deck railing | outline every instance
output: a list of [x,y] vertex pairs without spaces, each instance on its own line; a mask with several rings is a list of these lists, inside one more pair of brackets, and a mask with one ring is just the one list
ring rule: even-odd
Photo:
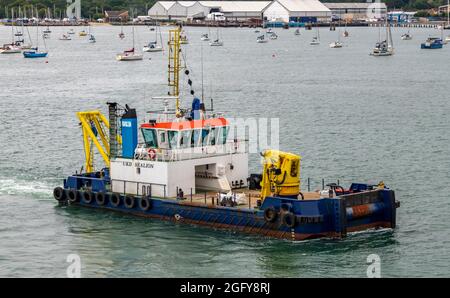
[[134,158],[140,160],[146,160],[163,161],[167,162],[200,158],[240,153],[244,153],[248,151],[248,140],[232,140],[227,142],[224,144],[212,145],[193,147],[169,149],[161,148],[148,148],[145,143],[140,143],[135,151],[135,155]]

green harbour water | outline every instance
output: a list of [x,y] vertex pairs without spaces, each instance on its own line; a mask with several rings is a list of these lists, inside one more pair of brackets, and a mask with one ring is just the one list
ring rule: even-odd
[[[302,184],[310,176],[313,189],[320,188],[322,177],[327,182],[339,181],[347,187],[351,181],[377,183],[382,180],[395,191],[401,206],[397,211],[397,227],[394,231],[386,230],[355,233],[342,240],[327,239],[293,242],[133,217],[116,213],[73,207],[59,207],[52,196],[53,188],[62,184],[62,179],[81,168],[84,160],[81,131],[75,115],[77,111],[99,109],[106,113],[106,101],[115,101],[135,107],[141,120],[145,111],[161,107],[152,97],[167,94],[167,53],[147,53],[143,61],[124,63],[115,61],[115,54],[131,47],[131,27],[124,27],[127,37],[122,41],[117,36],[121,27],[101,26],[92,28],[98,43],[91,44],[76,34],[71,41],[59,41],[58,37],[70,28],[55,27],[48,42],[49,59],[25,59],[20,55],[0,55],[0,220],[0,277],[66,277],[67,255],[78,254],[82,261],[82,277],[366,277],[367,257],[372,254],[380,255],[382,277],[426,277],[450,275],[450,123],[450,100],[449,77],[450,45],[438,50],[421,50],[420,45],[429,35],[440,36],[440,31],[433,29],[411,29],[412,41],[401,41],[400,36],[408,29],[392,28],[396,55],[389,57],[372,57],[368,55],[378,38],[378,28],[349,28],[350,37],[342,38],[344,49],[329,49],[328,44],[337,38],[338,31],[320,30],[321,46],[309,46],[310,41],[315,32],[302,29],[299,37],[291,30],[276,29],[279,39],[258,45],[253,28],[220,29],[224,47],[211,47],[199,38],[206,28],[185,28],[191,43],[183,46],[196,93],[201,89],[201,54],[203,50],[205,92],[206,98],[213,97],[215,109],[230,117],[255,118],[280,118],[280,149],[302,155]],[[136,27],[136,48],[140,48],[156,35],[146,27]],[[10,27],[0,26],[0,44],[8,43],[11,38]],[[250,157],[250,172],[260,172],[259,156],[253,153]],[[185,83],[182,89],[184,105],[190,105],[191,98]],[[162,27],[163,40],[167,40],[168,27]],[[32,38],[36,36],[35,28],[29,28]],[[214,38],[216,31],[211,28],[210,36]],[[188,79],[182,74],[181,83]]]

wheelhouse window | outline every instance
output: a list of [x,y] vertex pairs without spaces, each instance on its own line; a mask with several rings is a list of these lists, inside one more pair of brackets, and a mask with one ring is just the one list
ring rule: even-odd
[[191,147],[196,147],[200,145],[202,130],[198,129],[196,129],[192,131],[191,140]]
[[157,137],[155,129],[142,129],[142,134],[144,138],[144,141],[147,147],[156,148],[158,147]]
[[218,140],[218,144],[224,144],[226,143],[229,129],[229,127],[225,126],[221,128],[221,133],[217,134],[219,135]]
[[192,131],[190,130],[185,130],[180,132],[180,148],[186,148],[190,147],[191,143],[190,141],[191,139],[191,135]]
[[168,137],[170,148],[177,148],[178,144],[178,131],[168,131]]
[[208,129],[202,129],[202,146],[207,146],[208,144],[208,135],[210,134],[210,130]]

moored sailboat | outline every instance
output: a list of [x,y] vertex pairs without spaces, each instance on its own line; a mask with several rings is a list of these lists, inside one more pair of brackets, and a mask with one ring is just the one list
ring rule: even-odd
[[375,56],[390,56],[394,54],[394,49],[391,31],[391,27],[386,18],[386,33],[385,40],[377,42],[374,48],[370,54],[370,55]]
[[[24,58],[43,58],[47,57],[48,53],[48,51],[47,50],[43,51],[39,50],[39,40],[41,36],[40,37],[39,31],[39,27],[37,22],[36,29],[36,34],[37,38],[36,43],[36,47],[31,49],[31,50],[24,51],[23,54]],[[45,48],[46,48],[45,40],[43,37],[43,40]]]
[[310,45],[320,45],[320,34],[319,27],[316,23],[316,35],[314,36],[313,37],[310,43]]
[[134,25],[132,28],[133,43],[133,47],[132,48],[121,53],[116,55],[116,60],[121,61],[132,61],[143,60],[143,55],[135,51],[135,40]]
[[[162,40],[162,36],[159,25],[158,27],[157,25],[155,32],[155,39],[154,41],[150,41],[148,44],[143,47],[143,51],[146,52],[158,52],[163,51],[163,49],[162,44],[163,44]],[[158,30],[159,32],[159,36],[160,42],[158,45]]]

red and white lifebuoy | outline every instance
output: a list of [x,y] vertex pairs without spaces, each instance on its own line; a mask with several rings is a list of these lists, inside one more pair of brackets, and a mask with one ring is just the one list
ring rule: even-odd
[[151,160],[154,160],[156,157],[156,153],[155,149],[151,148],[147,150],[148,154],[148,155]]

